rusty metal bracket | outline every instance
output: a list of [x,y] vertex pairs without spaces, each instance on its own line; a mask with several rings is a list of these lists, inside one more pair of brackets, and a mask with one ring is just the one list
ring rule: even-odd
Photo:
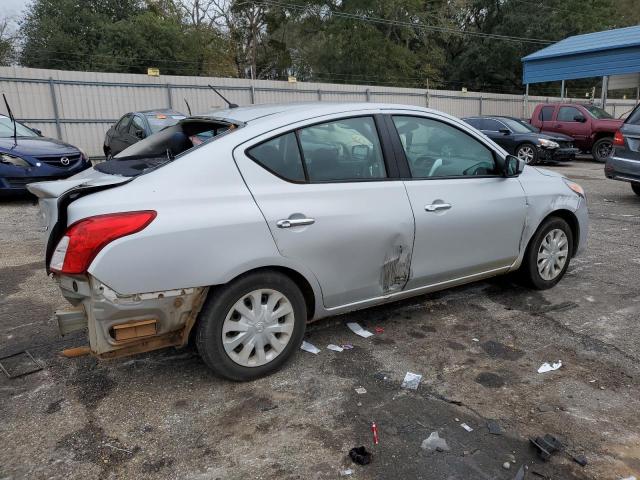
[[[13,354],[2,357],[0,357],[0,368],[5,374],[9,379],[13,379],[28,375],[44,369],[44,365],[37,361],[27,350],[23,350]],[[16,375],[12,375],[2,363],[3,360],[5,360],[16,357],[25,354],[30,361],[36,365],[36,367],[26,371],[20,373]]]

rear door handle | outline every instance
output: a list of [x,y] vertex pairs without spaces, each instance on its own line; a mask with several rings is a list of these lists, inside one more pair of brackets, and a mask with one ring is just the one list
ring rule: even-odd
[[425,207],[425,211],[429,212],[433,212],[441,210],[446,210],[450,209],[453,205],[446,203],[437,203],[435,204],[426,205]]
[[299,226],[311,225],[311,224],[315,223],[315,219],[311,218],[292,218],[288,219],[281,219],[276,222],[277,227],[282,228],[289,228]]

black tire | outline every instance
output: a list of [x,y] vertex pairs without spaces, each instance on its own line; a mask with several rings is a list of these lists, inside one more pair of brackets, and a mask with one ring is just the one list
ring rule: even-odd
[[[275,271],[265,270],[242,276],[228,284],[211,291],[200,313],[196,333],[196,346],[201,357],[205,363],[215,374],[233,381],[247,381],[273,373],[283,366],[295,351],[299,349],[302,342],[306,327],[306,306],[304,298],[299,288],[288,276]],[[272,289],[284,295],[291,304],[294,316],[294,324],[293,331],[287,344],[281,352],[270,362],[260,366],[248,367],[235,362],[224,350],[222,328],[226,317],[237,301],[247,294],[258,289]]]
[[537,147],[533,143],[525,142],[518,146],[515,151],[515,156],[525,161],[529,165],[533,165],[538,163],[539,157]]
[[[595,161],[601,163],[605,163],[610,156],[612,152],[613,148],[613,139],[610,137],[603,137],[595,142],[592,148],[592,155]],[[608,154],[605,152],[608,151]]]
[[[557,284],[564,276],[569,266],[573,253],[573,233],[569,225],[564,219],[557,217],[548,217],[540,226],[531,239],[524,256],[523,263],[519,270],[520,277],[526,285],[538,290],[543,290],[551,288]],[[538,253],[545,236],[554,229],[559,229],[563,231],[567,237],[568,247],[568,255],[564,266],[556,277],[550,280],[544,279],[538,270]]]
[[640,196],[640,183],[633,183],[632,182],[631,187],[633,191],[636,195]]

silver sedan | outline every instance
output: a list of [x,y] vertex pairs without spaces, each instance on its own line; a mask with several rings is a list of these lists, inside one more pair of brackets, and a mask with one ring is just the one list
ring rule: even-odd
[[411,106],[366,103],[356,104],[313,103],[234,108],[184,120],[133,145],[113,159],[64,181],[31,184],[28,189],[38,196],[48,236],[46,266],[74,308],[56,314],[62,334],[87,328],[92,353],[101,358],[113,358],[171,346],[184,346],[192,336],[205,363],[218,374],[233,380],[247,380],[275,371],[299,348],[309,321],[515,271],[532,288],[550,289],[565,275],[571,259],[586,246],[588,219],[583,188],[560,175],[524,164],[463,121],[437,111]]

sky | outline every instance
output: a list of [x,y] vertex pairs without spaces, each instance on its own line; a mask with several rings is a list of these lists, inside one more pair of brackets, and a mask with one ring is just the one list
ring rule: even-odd
[[0,4],[2,7],[0,9],[2,12],[2,16],[6,15],[7,16],[18,16],[22,11],[26,5],[31,0],[0,0]]

